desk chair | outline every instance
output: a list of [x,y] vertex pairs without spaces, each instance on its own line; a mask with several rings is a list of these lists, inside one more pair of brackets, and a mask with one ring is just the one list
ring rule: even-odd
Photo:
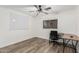
[[56,31],[51,31],[50,34],[49,39],[49,43],[54,42],[52,43],[57,43],[58,39],[58,32]]

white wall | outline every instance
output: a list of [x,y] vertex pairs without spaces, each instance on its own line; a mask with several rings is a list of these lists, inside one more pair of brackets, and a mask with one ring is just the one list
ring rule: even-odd
[[49,34],[51,30],[57,30],[55,29],[43,29],[43,20],[47,20],[56,19],[56,15],[54,14],[50,15],[52,14],[47,15],[43,14],[39,14],[36,18],[34,22],[34,26],[35,24],[34,30],[36,37],[41,37],[42,38],[49,39]]
[[74,34],[77,34],[77,20],[76,9],[72,10],[70,10],[63,12],[59,13],[58,16],[58,31],[61,32]]
[[77,13],[76,11],[77,17],[77,27],[76,25],[77,29],[77,34],[79,37],[79,5],[77,8]]
[[[75,10],[70,10],[64,11],[58,14],[54,14],[46,15],[42,14],[38,15],[38,16],[34,22],[35,26],[35,29],[34,27],[35,31],[34,32],[36,33],[37,37],[46,38],[44,39],[49,39],[49,34],[51,30],[58,30],[58,32],[62,32],[66,33],[77,34],[77,19],[76,10],[74,9]],[[52,19],[58,19],[58,29],[43,29],[43,20],[51,20]]]
[[[34,36],[32,34],[31,36],[31,31],[32,31],[31,27],[32,25],[32,21],[30,20],[33,20],[33,17],[30,16],[16,11],[11,10],[4,8],[0,8],[0,47],[3,47],[17,42],[22,41],[26,39],[28,39]],[[26,30],[10,30],[9,26],[10,28],[10,13],[14,13],[25,16],[29,18],[29,28]],[[26,21],[26,23],[27,23],[27,22]]]

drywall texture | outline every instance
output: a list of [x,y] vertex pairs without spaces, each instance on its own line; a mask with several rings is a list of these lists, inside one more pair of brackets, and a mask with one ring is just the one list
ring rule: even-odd
[[[19,12],[8,9],[4,8],[0,8],[0,47],[3,47],[17,42],[22,41],[29,38],[33,37],[33,35],[31,35],[31,25],[32,27],[31,20],[34,19],[30,16]],[[10,15],[11,13],[18,14],[22,16],[26,16],[27,19],[28,17],[29,22],[28,20],[28,25],[29,27],[25,30],[26,29],[22,30],[10,30],[10,19],[11,21]],[[27,22],[26,21],[26,23],[27,23]]]
[[[37,37],[41,37],[44,38],[49,39],[49,34],[51,30],[58,30],[56,31],[61,32],[73,34],[77,34],[77,18],[76,9],[72,9],[74,10],[69,10],[61,12],[62,13],[54,14],[46,15],[42,14],[38,15],[38,16],[35,21],[34,24],[35,22],[35,27],[34,30],[35,28],[34,32],[35,32]],[[58,19],[58,29],[43,29],[43,20],[51,20],[52,19]]]
[[78,6],[76,11],[77,17],[77,23],[76,21],[77,25],[77,27],[76,25],[77,29],[77,34],[79,37],[79,6]]
[[42,14],[38,15],[35,22],[36,22],[35,29],[36,33],[35,31],[37,37],[41,37],[47,39],[49,39],[49,34],[51,30],[58,30],[56,29],[44,29],[43,26],[43,20],[48,20],[57,19],[56,15],[54,14],[44,15],[46,14]]
[[74,34],[77,34],[77,19],[76,10],[67,10],[69,11],[62,12],[58,14],[58,31],[61,32]]

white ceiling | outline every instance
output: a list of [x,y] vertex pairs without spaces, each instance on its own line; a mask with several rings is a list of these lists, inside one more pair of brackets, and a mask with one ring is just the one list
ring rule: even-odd
[[[75,5],[43,5],[42,4],[43,8],[50,7],[53,8],[47,12],[51,13],[59,13],[63,11],[74,9],[78,6]],[[15,10],[20,11],[26,13],[29,11],[36,11],[37,9],[33,6],[35,5],[7,5],[3,6],[0,6],[0,7],[4,7]]]
[[77,6],[73,5],[54,5],[56,6],[51,6],[53,11],[56,12],[62,12],[63,11],[75,9]]

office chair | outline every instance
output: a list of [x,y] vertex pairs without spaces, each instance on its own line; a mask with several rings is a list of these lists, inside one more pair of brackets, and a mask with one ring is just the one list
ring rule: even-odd
[[50,34],[49,39],[49,43],[52,42],[56,43],[58,40],[58,32],[56,31],[51,31]]

